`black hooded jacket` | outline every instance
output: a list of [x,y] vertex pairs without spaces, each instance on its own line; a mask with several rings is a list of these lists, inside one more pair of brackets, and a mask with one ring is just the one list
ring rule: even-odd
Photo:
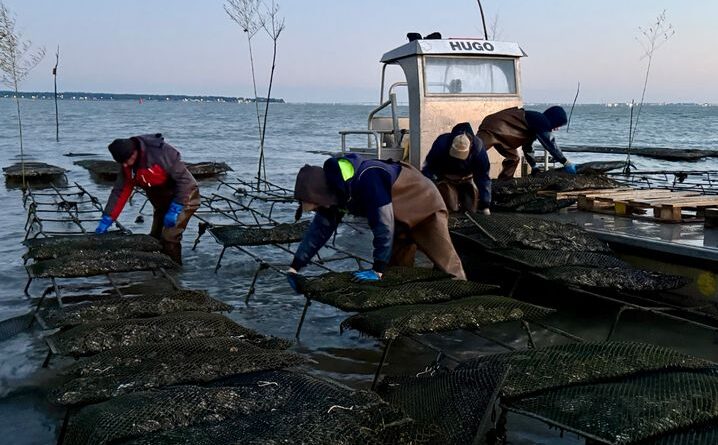
[[[473,175],[473,180],[479,190],[480,204],[482,208],[489,207],[491,200],[491,182],[489,174],[490,164],[486,150],[482,141],[476,137],[470,124],[466,122],[455,125],[451,132],[440,135],[434,142],[425,160],[422,173],[430,179],[442,179],[447,175],[466,176]],[[467,135],[471,142],[469,155],[464,161],[450,156],[450,151],[454,138],[462,133]]]

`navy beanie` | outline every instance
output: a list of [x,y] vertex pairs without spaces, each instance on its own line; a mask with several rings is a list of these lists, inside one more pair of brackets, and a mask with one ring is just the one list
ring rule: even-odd
[[566,125],[568,121],[566,111],[560,106],[552,106],[543,112],[544,116],[548,119],[552,129],[560,127]]
[[112,156],[115,161],[121,164],[128,160],[133,153],[134,149],[134,142],[130,139],[115,139],[108,147],[109,150]]

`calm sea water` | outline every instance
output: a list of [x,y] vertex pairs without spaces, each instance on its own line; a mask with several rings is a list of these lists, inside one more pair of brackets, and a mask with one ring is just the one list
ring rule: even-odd
[[[29,158],[68,168],[68,181],[82,184],[104,201],[109,193],[109,186],[93,183],[85,170],[71,164],[76,158],[61,156],[68,152],[84,152],[107,158],[106,145],[114,138],[159,131],[180,150],[187,161],[225,161],[235,170],[234,175],[252,177],[257,165],[257,130],[253,104],[160,102],[61,102],[61,142],[55,142],[53,102],[22,100],[25,152]],[[185,287],[208,289],[212,295],[236,306],[232,318],[268,334],[292,338],[304,301],[291,293],[282,276],[268,272],[260,278],[253,302],[247,307],[242,301],[255,267],[255,261],[236,253],[228,253],[217,276],[211,272],[220,248],[207,235],[194,253],[188,249],[197,232],[197,225],[192,223],[185,234],[185,268],[177,277]],[[0,431],[15,444],[52,443],[61,414],[44,402],[44,391],[56,373],[39,369],[46,350],[39,333],[34,331],[0,343]],[[338,130],[364,128],[369,105],[272,104],[266,145],[268,178],[281,185],[292,186],[297,169],[306,163],[321,163],[325,157],[315,152],[339,149]],[[346,314],[317,303],[311,307],[301,342],[294,348],[318,361],[311,370],[357,387],[368,386],[379,354],[377,343],[348,332],[340,336],[337,327]],[[684,148],[718,148],[718,108],[692,105],[647,106],[643,111],[635,145]],[[30,307],[22,292],[27,277],[22,262],[25,213],[19,191],[0,185],[0,253],[0,320],[29,311]],[[570,132],[560,131],[557,136],[559,143],[626,146],[630,110],[624,106],[611,108],[598,105],[580,105],[575,108]],[[17,161],[19,152],[14,101],[0,98],[0,167]],[[415,373],[434,358],[433,353],[408,341],[394,348],[388,373]],[[513,443],[556,443],[558,434],[527,420],[511,418]],[[462,349],[466,355],[497,350],[488,344],[460,335],[432,339],[438,346]],[[716,161],[678,164],[635,158],[638,169],[682,168],[717,169]],[[338,243],[366,254],[367,236],[345,227],[340,233]],[[147,232],[148,225],[134,223],[138,208],[128,206],[120,220],[134,231]],[[675,332],[657,341],[690,343],[695,333],[691,331]],[[285,254],[269,250],[262,252],[271,262],[284,263],[291,259]],[[504,340],[521,346],[521,332],[497,331]],[[641,326],[627,327],[623,336],[641,338]],[[576,162],[596,159],[595,155],[580,154],[569,156]],[[202,182],[201,187],[205,193],[216,188],[216,182]],[[35,286],[31,290],[37,297],[43,286]],[[561,443],[575,443],[575,439],[566,436]],[[608,161],[624,156],[601,156]],[[550,335],[542,339],[550,343]]]

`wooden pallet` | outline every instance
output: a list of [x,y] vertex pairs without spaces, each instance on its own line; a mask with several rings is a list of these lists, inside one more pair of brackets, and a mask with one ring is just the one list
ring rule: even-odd
[[[703,195],[698,192],[674,192],[669,190],[651,189],[608,189],[610,190],[578,192],[578,209],[592,212],[607,213],[624,216],[646,216],[651,219],[662,222],[694,222],[702,220],[703,213],[706,208],[718,206],[718,196]],[[652,216],[646,214],[650,209],[654,210]]]

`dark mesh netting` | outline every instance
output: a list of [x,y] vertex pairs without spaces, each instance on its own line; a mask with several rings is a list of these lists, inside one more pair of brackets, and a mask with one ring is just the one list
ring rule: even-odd
[[131,443],[171,444],[304,443],[401,443],[396,441],[381,439],[386,435],[393,439],[412,434],[413,422],[398,410],[392,408],[372,393],[351,390],[304,374],[288,372],[264,372],[240,376],[211,387],[181,386],[123,396],[81,409],[69,422],[65,444],[101,444],[135,438]]
[[383,275],[381,280],[372,282],[357,283],[352,281],[353,272],[329,272],[313,278],[305,280],[303,284],[303,289],[304,293],[311,297],[326,293],[345,290],[358,287],[362,289],[370,287],[394,287],[403,284],[414,282],[434,281],[447,279],[452,277],[450,274],[440,271],[427,268],[413,267],[389,267]]
[[529,304],[505,297],[492,295],[482,295],[436,304],[386,307],[378,310],[357,314],[344,320],[341,324],[341,329],[353,329],[370,336],[385,340],[394,339],[403,335],[445,331],[459,329],[477,329],[492,324],[505,321],[541,318],[554,310]]
[[233,170],[226,162],[200,162],[198,163],[185,163],[188,170],[196,179],[209,178],[221,175]]
[[691,428],[687,430],[669,434],[654,441],[650,441],[651,444],[656,445],[714,445],[718,443],[718,424],[712,423],[714,424]]
[[510,195],[503,201],[493,203],[492,208],[494,210],[500,211],[539,214],[552,213],[575,204],[577,200],[571,199],[556,199],[552,197],[542,196],[534,194],[526,194],[522,195]]
[[30,325],[34,317],[33,311],[25,314],[0,321],[0,341],[10,338],[22,332],[29,330]]
[[586,231],[573,224],[564,224],[539,218],[515,214],[502,214],[496,213],[489,216],[473,214],[472,218],[478,223],[480,228],[473,224],[469,225],[458,231],[467,235],[486,249],[511,248],[543,250],[610,252],[608,245]]
[[156,252],[142,252],[126,250],[110,251],[101,251],[87,250],[78,252],[55,259],[39,261],[26,267],[31,277],[38,278],[48,278],[52,277],[59,278],[85,277],[109,273],[154,270],[161,268],[172,269],[179,267],[167,255]]
[[541,274],[548,279],[579,287],[634,292],[645,292],[675,289],[683,286],[687,283],[683,277],[665,274],[658,272],[627,268],[594,268],[578,266],[565,266],[546,270]]
[[22,180],[23,176],[28,179],[36,179],[47,178],[64,175],[66,170],[60,167],[40,162],[19,162],[7,167],[3,167],[3,171],[7,179],[14,180]]
[[186,290],[180,290],[160,294],[129,297],[118,297],[102,299],[92,302],[88,302],[62,308],[41,310],[41,316],[47,326],[51,328],[76,325],[96,321],[104,321],[134,318],[152,317],[177,312],[193,311],[206,312],[231,311],[233,307],[209,296],[206,291]]
[[148,235],[111,233],[101,235],[89,234],[66,236],[56,236],[45,238],[38,238],[26,240],[22,243],[28,248],[28,252],[23,255],[23,259],[30,259],[41,260],[60,257],[73,254],[79,251],[88,250],[98,250],[109,251],[122,250],[156,252],[161,250],[161,245],[158,240]]
[[338,291],[315,295],[312,299],[338,308],[344,311],[350,311],[361,312],[390,306],[407,305],[448,301],[471,296],[488,294],[497,292],[499,287],[467,281],[451,280],[443,280],[441,281],[419,282],[409,283],[393,287],[386,287],[358,286]]
[[587,252],[581,252],[545,250],[517,249],[507,249],[493,252],[494,254],[515,262],[519,263],[525,267],[534,269],[543,269],[561,266],[573,265],[594,267],[599,268],[628,268],[628,264],[616,257],[610,254]]
[[53,390],[51,394],[54,402],[63,405],[93,403],[124,394],[181,383],[206,382],[237,374],[277,369],[303,364],[307,361],[299,355],[285,351],[264,349],[234,338],[206,338],[158,344],[149,344],[115,349],[81,360],[65,372],[73,377]]
[[461,444],[484,443],[484,434],[498,390],[505,373],[505,368],[498,366],[476,370],[463,370],[429,376],[409,377],[386,377],[376,391],[389,403],[400,408],[419,423],[428,426],[433,426],[439,430],[445,444]]
[[508,367],[508,373],[502,387],[502,396],[512,398],[520,397],[533,393],[570,385],[605,381],[645,372],[687,369],[699,369],[711,366],[712,362],[678,352],[668,348],[649,344],[629,342],[604,342],[600,343],[576,343],[552,346],[544,348],[488,355],[463,362],[458,365],[457,369],[470,369],[499,364]]
[[[118,174],[120,165],[112,160],[88,159],[75,161],[74,164],[86,169],[91,173],[105,180],[115,180]],[[185,163],[188,170],[195,178],[199,179],[212,177],[220,175],[232,170],[225,162],[201,162],[199,163]]]
[[600,440],[618,444],[627,444],[655,438],[669,432],[718,419],[718,375],[706,372],[671,372],[632,377],[620,382],[573,386],[559,389],[511,402],[510,407],[518,412],[559,424],[563,427]]
[[48,342],[56,353],[63,355],[84,356],[123,346],[129,346],[147,343],[161,343],[175,340],[210,337],[236,337],[257,345],[269,347],[286,345],[288,341],[265,336],[251,329],[239,325],[228,318],[219,314],[195,312],[182,312],[157,317],[141,319],[127,319],[118,321],[96,322],[80,325],[47,337]]
[[301,241],[305,232],[309,226],[310,221],[302,221],[294,224],[279,224],[273,227],[256,227],[237,225],[218,226],[209,228],[209,230],[218,241],[224,246],[250,246],[272,244],[283,244]]
[[505,180],[495,180],[492,184],[492,198],[498,201],[502,200],[511,195],[521,195],[535,193],[541,191],[567,191],[597,189],[607,189],[620,187],[620,184],[607,176],[598,174],[577,175],[573,175],[561,172],[550,171],[534,175]]

